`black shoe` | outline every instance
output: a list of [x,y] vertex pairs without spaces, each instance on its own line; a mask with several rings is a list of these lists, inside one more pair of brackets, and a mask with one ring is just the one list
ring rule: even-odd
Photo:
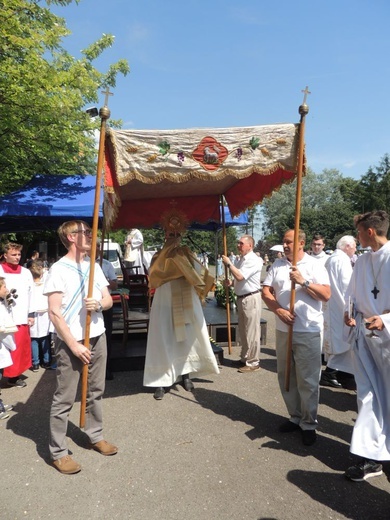
[[280,425],[279,428],[279,432],[284,433],[290,433],[296,431],[300,429],[300,426],[297,424],[289,420]]
[[315,430],[302,430],[302,441],[304,445],[309,446],[313,445],[316,441],[317,439],[317,435]]
[[190,392],[191,391],[194,389],[194,385],[190,378],[188,374],[182,376],[183,384],[183,386],[185,390]]
[[379,476],[383,473],[381,464],[375,461],[369,460],[362,460],[359,464],[349,467],[345,473],[345,477],[353,481],[360,482],[368,479],[369,478]]
[[42,363],[41,366],[44,369],[51,369],[51,363],[49,362],[44,362],[46,363]]
[[321,386],[325,386],[337,388],[341,388],[343,386],[338,381],[333,375],[331,376],[327,375],[326,372],[322,372],[321,376],[320,383]]
[[160,400],[164,398],[165,392],[164,388],[160,387],[157,387],[154,393],[154,397],[156,400]]
[[337,380],[339,381],[343,388],[350,390],[356,390],[356,384],[354,376],[351,374],[339,371],[337,376]]
[[39,368],[39,364],[34,364],[33,366],[32,364],[31,371],[34,372],[38,372],[40,367]]
[[234,367],[240,368],[246,365],[246,363],[240,360],[232,360],[231,362],[231,366]]
[[26,387],[28,385],[22,379],[14,378],[9,378],[8,381],[8,385],[17,387],[22,388]]

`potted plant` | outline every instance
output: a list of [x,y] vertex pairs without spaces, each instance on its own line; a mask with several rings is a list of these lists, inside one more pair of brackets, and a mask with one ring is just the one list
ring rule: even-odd
[[[215,285],[215,288],[214,295],[216,299],[217,303],[217,305],[221,307],[226,308],[226,289],[224,285],[220,282],[218,280]],[[233,286],[229,287],[229,301],[230,305],[236,305],[236,296],[233,287],[231,287]]]

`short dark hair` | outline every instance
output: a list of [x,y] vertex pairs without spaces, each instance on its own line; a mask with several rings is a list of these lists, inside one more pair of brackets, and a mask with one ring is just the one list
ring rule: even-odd
[[43,262],[40,260],[32,260],[28,268],[31,272],[33,276],[34,279],[41,278],[43,273]]
[[325,239],[323,235],[319,233],[315,233],[313,236],[312,241],[317,240],[323,240],[325,244]]
[[377,236],[386,236],[389,228],[389,216],[386,212],[382,210],[367,212],[363,214],[355,215],[354,219],[353,219],[355,227],[361,226],[366,230],[370,228],[375,229]]

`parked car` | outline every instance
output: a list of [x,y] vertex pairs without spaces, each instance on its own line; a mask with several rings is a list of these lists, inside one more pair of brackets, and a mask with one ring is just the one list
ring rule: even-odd
[[123,257],[122,251],[119,244],[110,240],[105,240],[103,248],[103,258],[104,258],[111,262],[115,270],[116,275],[118,278],[122,278],[122,272],[119,261],[118,254],[122,259]]

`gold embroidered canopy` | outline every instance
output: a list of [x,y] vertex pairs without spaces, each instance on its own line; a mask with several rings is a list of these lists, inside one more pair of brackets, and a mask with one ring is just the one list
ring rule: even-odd
[[104,208],[106,229],[141,227],[151,227],[159,223],[162,213],[174,207],[185,213],[189,221],[202,223],[220,220],[219,207],[220,196],[224,195],[232,215],[236,216],[246,209],[260,202],[283,184],[293,180],[297,172],[299,137],[299,124],[277,124],[251,127],[168,130],[108,130],[105,143],[105,195]]

